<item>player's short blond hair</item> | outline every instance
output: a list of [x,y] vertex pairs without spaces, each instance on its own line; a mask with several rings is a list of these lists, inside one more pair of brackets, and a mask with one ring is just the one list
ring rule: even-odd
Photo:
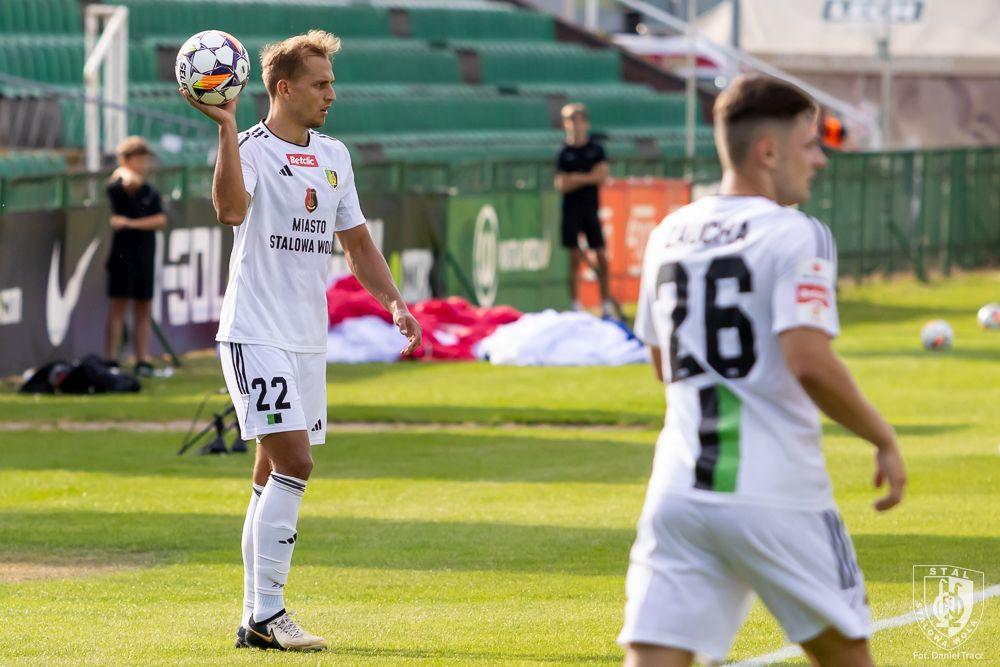
[[274,97],[278,80],[290,80],[298,74],[306,58],[312,56],[319,56],[329,58],[341,51],[341,39],[327,31],[319,30],[311,30],[306,33],[291,37],[282,41],[265,45],[260,54],[263,81],[270,97]]
[[585,120],[589,120],[589,114],[585,105],[581,103],[570,103],[563,106],[561,110],[561,115],[564,120],[572,118],[577,115],[581,115]]
[[143,137],[136,135],[131,135],[122,140],[118,145],[115,152],[118,157],[125,159],[135,156],[142,155],[151,155],[153,152],[148,143]]

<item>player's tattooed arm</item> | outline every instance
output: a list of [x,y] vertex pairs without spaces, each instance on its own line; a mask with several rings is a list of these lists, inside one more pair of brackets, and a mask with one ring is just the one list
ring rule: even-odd
[[409,341],[402,351],[403,356],[410,354],[418,348],[423,340],[421,328],[415,317],[411,314],[395,284],[392,276],[384,257],[373,241],[366,225],[362,224],[342,232],[337,232],[337,238],[344,250],[345,257],[352,272],[369,293],[379,301],[392,316],[395,324],[399,330]]
[[229,226],[238,226],[244,221],[249,207],[250,197],[245,188],[240,159],[237,130],[236,113],[238,97],[225,104],[217,106],[206,105],[193,99],[187,91],[181,88],[180,92],[190,105],[219,125],[219,147],[213,181],[212,198],[218,221]]
[[906,471],[893,429],[872,404],[864,397],[847,368],[832,349],[830,335],[818,329],[802,327],[786,330],[778,336],[788,367],[814,403],[830,418],[876,447],[874,486],[879,487],[888,484],[888,494],[875,502],[875,508],[880,511],[889,510],[901,501],[906,480]]

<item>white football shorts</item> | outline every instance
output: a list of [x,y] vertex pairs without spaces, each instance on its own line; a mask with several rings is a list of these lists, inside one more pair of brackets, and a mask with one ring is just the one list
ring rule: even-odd
[[832,625],[849,638],[869,637],[873,630],[863,577],[857,565],[855,550],[836,509],[814,511],[707,502],[684,495],[665,493],[643,510],[631,554],[626,583],[627,599],[624,626],[618,638],[619,644],[641,643],[685,649],[722,662],[752,604],[754,591],[778,620],[792,643],[801,643],[813,638]]
[[226,384],[236,411],[242,437],[247,440],[278,432],[306,430],[312,445],[325,444],[327,425],[326,362],[325,353],[298,353],[266,345],[222,342],[219,347],[221,363]]

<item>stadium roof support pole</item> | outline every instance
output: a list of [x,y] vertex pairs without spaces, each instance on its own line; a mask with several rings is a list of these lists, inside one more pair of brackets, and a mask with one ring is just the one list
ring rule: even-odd
[[881,110],[880,119],[882,134],[885,144],[891,145],[891,131],[892,79],[891,30],[892,25],[890,0],[885,0],[883,11],[882,37],[879,41],[878,48],[879,54],[882,60],[882,68],[880,104]]
[[[695,35],[696,43],[704,43],[724,53],[730,58],[753,70],[787,81],[801,88],[809,94],[820,104],[838,113],[842,118],[849,119],[868,130],[872,139],[872,148],[879,149],[884,145],[883,136],[879,122],[863,113],[849,103],[805,82],[791,74],[751,55],[727,45],[716,43],[700,35]],[[619,4],[640,12],[646,16],[659,22],[681,33],[688,33],[688,23],[643,0],[614,0]]]
[[686,0],[687,8],[687,41],[688,47],[685,116],[685,153],[690,165],[695,155],[695,125],[696,121],[695,112],[697,101],[697,38],[695,21],[696,15],[696,0]]
[[[87,102],[85,109],[86,166],[89,171],[99,171],[102,149],[107,153],[113,152],[116,145],[127,135],[127,120],[125,106],[127,101],[128,23],[128,11],[127,7],[92,4],[87,6],[85,16],[85,38],[86,58],[83,73]],[[104,105],[104,132],[101,131],[100,105],[98,101],[113,103]],[[103,33],[100,26],[103,19]],[[103,68],[103,87],[101,78]]]
[[562,7],[563,7],[562,12],[564,20],[572,23],[576,23],[576,15],[577,11],[576,4],[576,0],[563,0]]
[[585,26],[589,31],[596,32],[599,27],[598,0],[586,0],[585,5]]

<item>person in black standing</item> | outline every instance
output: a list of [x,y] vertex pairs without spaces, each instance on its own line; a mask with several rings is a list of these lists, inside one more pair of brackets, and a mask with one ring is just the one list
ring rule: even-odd
[[598,187],[609,178],[609,166],[604,149],[590,137],[588,112],[584,104],[566,104],[561,113],[566,136],[566,143],[558,155],[555,170],[555,188],[563,194],[562,217],[562,245],[570,250],[569,286],[574,310],[582,310],[577,291],[578,273],[581,261],[586,258],[579,244],[579,234],[585,234],[588,249],[596,253],[596,266],[602,301],[602,315],[614,315],[608,285],[608,265],[604,239],[598,215]]
[[145,140],[137,136],[129,136],[117,148],[118,168],[112,173],[107,190],[112,212],[110,223],[114,231],[111,249],[107,264],[110,305],[106,329],[106,358],[109,365],[117,365],[126,312],[131,301],[133,318],[133,342],[136,361],[135,371],[138,376],[149,376],[152,372],[149,353],[149,343],[151,332],[151,302],[154,290],[155,248],[155,231],[164,227],[167,221],[160,194],[145,179],[149,169],[152,152]]

